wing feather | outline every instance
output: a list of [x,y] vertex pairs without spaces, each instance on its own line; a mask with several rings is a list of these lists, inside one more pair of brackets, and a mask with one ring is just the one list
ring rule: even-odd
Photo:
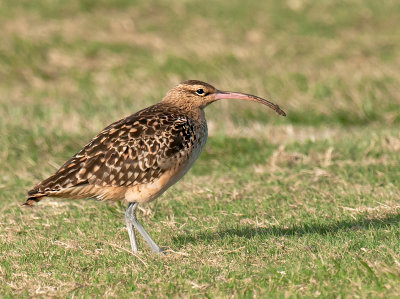
[[103,130],[80,151],[69,160],[52,176],[42,182],[28,192],[29,196],[60,191],[64,189],[85,184],[100,186],[120,186],[127,187],[150,182],[158,178],[177,163],[179,159],[189,154],[191,143],[196,137],[196,130],[194,122],[190,118],[178,113],[167,113],[162,109],[156,110],[156,105],[109,125]]

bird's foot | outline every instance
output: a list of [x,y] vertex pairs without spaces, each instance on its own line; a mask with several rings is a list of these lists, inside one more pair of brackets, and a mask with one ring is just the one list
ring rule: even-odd
[[165,249],[159,247],[157,248],[152,248],[152,252],[156,254],[165,255],[168,253],[165,251]]

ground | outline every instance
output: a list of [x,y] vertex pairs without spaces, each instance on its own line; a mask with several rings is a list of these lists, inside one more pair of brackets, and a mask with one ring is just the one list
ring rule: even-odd
[[[351,0],[335,1],[290,0],[286,1],[197,1],[59,0],[17,1],[0,1],[0,24],[2,31],[0,55],[0,293],[2,297],[28,296],[191,297],[393,297],[400,296],[400,27],[400,5],[398,1]],[[28,189],[51,174],[106,125],[160,100],[169,88],[186,79],[201,79],[221,89],[253,93],[278,103],[289,115],[285,118],[258,104],[225,100],[207,107],[210,136],[204,152],[188,175],[154,203],[144,207],[137,215],[151,235],[169,253],[164,256],[153,255],[139,238],[140,254],[132,255],[123,216],[126,206],[122,203],[104,203],[91,200],[45,200],[33,208],[21,208]]]

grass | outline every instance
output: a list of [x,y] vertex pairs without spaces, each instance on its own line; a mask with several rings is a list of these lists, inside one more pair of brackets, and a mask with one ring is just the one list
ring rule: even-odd
[[[322,297],[400,297],[400,99],[398,87],[400,82],[400,5],[395,1],[352,0],[344,1],[132,1],[12,1],[0,2],[0,25],[2,29],[0,58],[0,296],[5,297],[51,296],[64,297]],[[154,256],[140,238],[141,254],[132,255],[122,216],[126,205],[119,203],[101,203],[91,200],[45,200],[33,209],[21,209],[28,189],[50,174],[107,124],[159,100],[171,86],[186,79],[202,79],[222,89],[247,92],[274,99],[289,115],[281,118],[255,104],[221,101],[207,108],[210,136],[206,148],[190,173],[157,201],[145,207],[139,217],[152,236],[169,253],[165,256]]]

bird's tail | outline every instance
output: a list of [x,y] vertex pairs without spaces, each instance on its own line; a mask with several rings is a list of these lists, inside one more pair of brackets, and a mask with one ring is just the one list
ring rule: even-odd
[[32,206],[38,202],[42,199],[47,196],[47,193],[43,192],[40,192],[40,191],[36,189],[33,189],[28,192],[28,198],[24,204],[21,205],[24,206]]

